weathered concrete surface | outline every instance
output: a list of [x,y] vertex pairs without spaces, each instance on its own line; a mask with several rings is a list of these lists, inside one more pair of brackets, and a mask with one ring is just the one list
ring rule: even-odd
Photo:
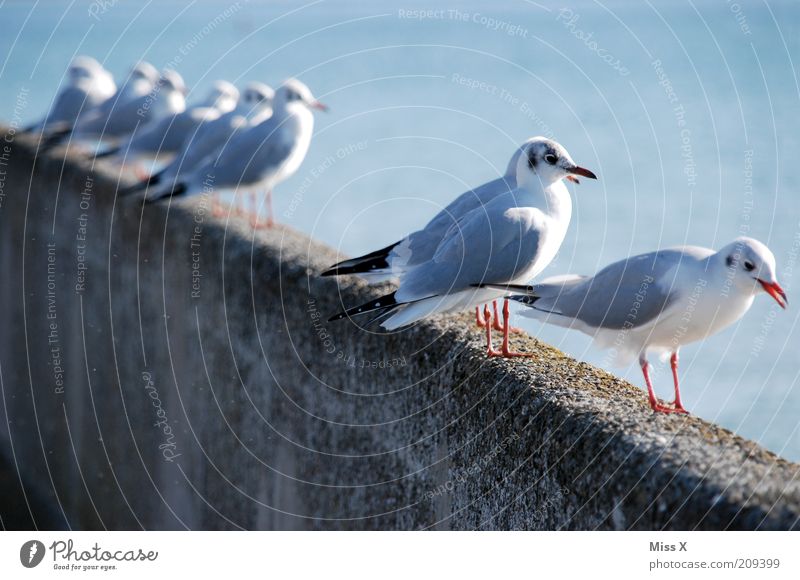
[[[536,351],[535,360],[486,360],[478,333],[468,328],[468,317],[442,319],[393,334],[364,332],[350,323],[324,322],[343,303],[354,304],[377,292],[356,280],[319,279],[316,274],[336,258],[330,249],[288,228],[254,233],[238,221],[212,220],[203,198],[143,209],[137,199],[116,200],[116,175],[92,171],[88,161],[55,155],[34,160],[32,145],[19,136],[12,149],[0,201],[2,408],[9,425],[0,431],[3,449],[16,457],[23,480],[43,490],[77,528],[458,529],[783,529],[800,527],[800,467],[697,417],[653,416],[641,390],[532,339],[517,339],[516,347]],[[64,377],[61,391],[54,362],[59,362]],[[84,285],[78,288],[80,263],[85,263]]]

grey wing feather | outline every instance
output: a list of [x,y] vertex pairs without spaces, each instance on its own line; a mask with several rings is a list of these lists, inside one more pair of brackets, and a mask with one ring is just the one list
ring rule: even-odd
[[99,111],[96,115],[87,116],[79,121],[76,131],[78,135],[100,136],[112,138],[126,135],[134,131],[138,125],[147,123],[149,118],[141,113],[141,108],[146,102],[146,98],[141,98],[134,101],[121,103],[106,114]]
[[473,210],[484,205],[500,194],[514,189],[515,181],[513,177],[501,177],[461,194],[430,220],[424,228],[409,235],[402,246],[397,251],[405,251],[406,259],[400,263],[402,256],[392,255],[392,266],[415,266],[432,258],[440,243],[447,233],[460,219]]
[[42,125],[46,127],[48,125],[62,123],[74,123],[80,115],[85,113],[94,104],[85,90],[77,87],[66,87],[56,98],[56,100]]
[[592,277],[577,277],[554,281],[546,280],[535,286],[535,294],[540,297],[532,305],[536,310],[562,315],[579,320],[591,327],[615,329],[640,327],[657,318],[677,296],[670,285],[658,284],[659,280],[663,281],[685,255],[675,250],[664,250],[637,256],[611,264]]
[[462,218],[457,225],[452,227],[439,245],[432,260],[410,271],[405,277],[396,297],[405,301],[465,290],[482,283],[503,283],[513,280],[523,273],[537,258],[541,250],[541,236],[538,230],[521,221],[506,216],[506,205],[488,205],[474,209]]
[[258,183],[270,172],[278,168],[288,157],[292,150],[292,144],[277,138],[280,130],[276,123],[271,123],[269,119],[262,124],[235,135],[217,154],[207,160],[198,171],[212,176],[217,187],[231,187]]
[[180,113],[173,114],[147,125],[145,129],[134,136],[131,140],[131,149],[140,151],[165,153],[178,151],[189,134],[206,120],[211,120],[219,115],[215,109],[208,109],[204,108],[184,111]]

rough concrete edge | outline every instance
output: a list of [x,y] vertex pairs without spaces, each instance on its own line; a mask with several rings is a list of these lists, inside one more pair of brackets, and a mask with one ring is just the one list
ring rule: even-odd
[[[483,360],[484,353],[479,340],[464,331],[471,317],[464,315],[459,317],[440,318],[415,326],[413,337],[433,341],[446,335],[462,356],[478,360],[493,372],[503,375],[510,392],[521,385],[528,386],[533,397],[545,400],[554,412],[570,418],[588,418],[602,425],[602,431],[614,434],[626,457],[645,456],[643,462],[667,473],[669,480],[681,477],[738,498],[740,511],[759,508],[763,514],[763,527],[770,528],[768,521],[773,513],[781,512],[795,522],[790,527],[797,528],[800,511],[800,464],[790,462],[726,429],[693,416],[652,415],[642,390],[602,370],[575,360],[554,348],[530,337],[515,338],[516,347],[538,353],[536,360]],[[334,250],[294,230],[284,227],[271,231],[253,233],[245,223],[235,221],[227,223],[209,218],[206,225],[209,234],[216,228],[230,247],[240,244],[249,260],[253,243],[261,243],[259,251],[297,273],[322,271],[335,257]],[[29,136],[19,135],[14,141],[25,148],[27,157],[48,171],[64,164],[75,165],[79,172],[92,172],[98,192],[105,189],[116,191],[123,186],[109,165],[93,163],[85,158],[61,149],[37,158],[36,142]],[[329,282],[345,300],[367,300],[381,293],[380,289],[368,286],[358,279],[347,278]],[[182,212],[190,219],[192,200],[181,200],[168,206],[152,206],[147,211]],[[285,255],[284,239],[293,239],[309,250],[304,254]],[[125,211],[125,205],[134,201],[116,199],[116,212]]]

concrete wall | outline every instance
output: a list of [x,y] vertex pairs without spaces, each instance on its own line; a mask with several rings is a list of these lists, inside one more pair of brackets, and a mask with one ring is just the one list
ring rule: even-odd
[[[366,332],[349,323],[328,324],[325,319],[343,303],[354,304],[376,292],[356,280],[319,279],[316,274],[335,259],[334,251],[297,232],[282,228],[254,233],[243,222],[212,219],[207,199],[197,198],[166,206],[143,206],[135,199],[116,199],[117,177],[63,152],[35,158],[33,144],[18,135],[8,153],[0,193],[0,361],[2,377],[0,404],[2,450],[31,495],[46,495],[59,518],[75,528],[222,529],[780,529],[800,527],[800,468],[725,430],[693,417],[653,416],[641,390],[532,339],[518,339],[516,346],[537,352],[534,360],[486,360],[479,333],[468,327],[469,316],[443,319],[393,334]],[[36,525],[58,526],[41,515]]]

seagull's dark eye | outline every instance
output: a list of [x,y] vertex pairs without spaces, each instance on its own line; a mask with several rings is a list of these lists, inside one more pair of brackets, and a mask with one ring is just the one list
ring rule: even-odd
[[744,262],[744,269],[749,272],[749,271],[753,271],[755,268],[755,264],[749,260]]
[[552,153],[549,153],[544,156],[545,161],[549,164],[551,165],[555,165],[558,159],[556,155]]

